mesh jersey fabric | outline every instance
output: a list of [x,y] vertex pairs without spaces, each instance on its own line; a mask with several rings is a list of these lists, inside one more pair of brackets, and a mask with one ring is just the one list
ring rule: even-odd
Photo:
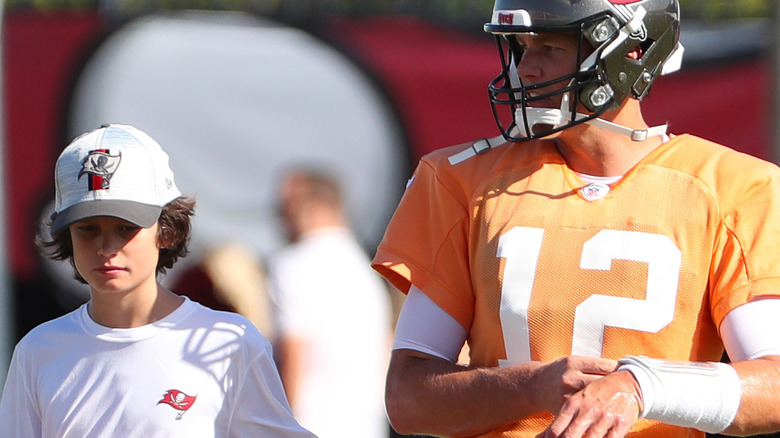
[[[694,136],[680,134],[650,153],[602,198],[591,202],[579,194],[584,184],[564,162],[551,139],[499,146],[452,166],[447,158],[471,146],[466,144],[438,150],[422,158],[378,248],[372,266],[403,292],[413,283],[469,331],[470,363],[477,366],[500,366],[529,361],[550,361],[573,353],[616,359],[629,354],[678,360],[719,361],[724,350],[716,329],[729,311],[757,297],[777,294],[780,289],[780,260],[776,255],[780,225],[780,170],[772,164]],[[553,416],[544,413],[484,437],[532,437],[548,425]],[[700,432],[640,420],[631,436],[705,436]]]

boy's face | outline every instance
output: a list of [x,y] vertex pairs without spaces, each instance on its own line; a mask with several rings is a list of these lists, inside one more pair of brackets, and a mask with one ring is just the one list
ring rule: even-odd
[[111,217],[96,217],[83,220],[70,225],[70,234],[72,239],[74,264],[79,273],[91,287],[93,293],[127,293],[142,287],[156,287],[156,269],[159,256],[159,248],[157,242],[157,224],[147,228],[142,228],[123,220]]

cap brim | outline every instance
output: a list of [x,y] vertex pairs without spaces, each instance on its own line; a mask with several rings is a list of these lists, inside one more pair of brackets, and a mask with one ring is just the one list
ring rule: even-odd
[[158,220],[162,210],[162,207],[130,201],[122,200],[100,200],[96,201],[82,202],[74,205],[54,215],[51,227],[51,234],[55,234],[70,225],[78,221],[92,217],[107,216],[122,219],[134,224],[143,228],[147,228],[153,225]]

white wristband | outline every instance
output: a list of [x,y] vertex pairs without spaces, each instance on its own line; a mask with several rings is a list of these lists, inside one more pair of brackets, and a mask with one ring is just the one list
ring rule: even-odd
[[679,426],[693,428],[710,433],[719,433],[726,429],[735,418],[741,399],[741,383],[735,370],[727,364],[711,362],[682,362],[631,356],[627,356],[619,360],[621,370],[627,370],[633,374],[640,386],[644,407],[639,417]]

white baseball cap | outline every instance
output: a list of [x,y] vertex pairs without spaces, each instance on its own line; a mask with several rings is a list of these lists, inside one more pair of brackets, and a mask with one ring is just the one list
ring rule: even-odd
[[158,143],[147,134],[130,125],[109,124],[75,138],[63,151],[56,162],[55,173],[55,208],[51,229],[52,235],[73,223],[90,217],[107,216],[119,218],[145,228],[152,226],[158,220],[163,206],[182,195],[174,183],[173,173],[169,166],[169,158]]

